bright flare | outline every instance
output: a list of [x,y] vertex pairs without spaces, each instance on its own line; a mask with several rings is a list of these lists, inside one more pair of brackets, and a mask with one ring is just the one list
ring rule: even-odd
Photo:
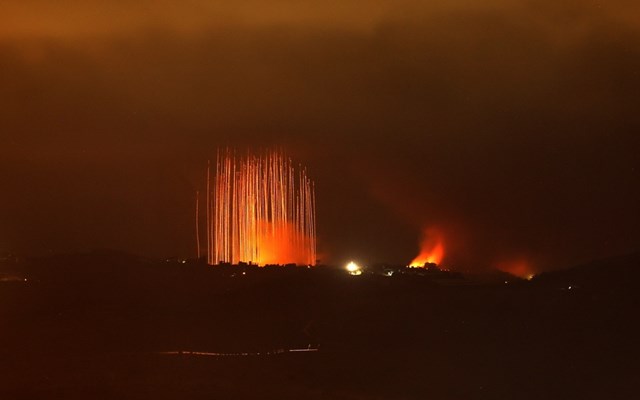
[[279,152],[273,151],[258,155],[248,154],[244,157],[237,157],[229,149],[218,153],[215,174],[211,180],[211,171],[207,171],[208,203],[207,212],[208,264],[245,262],[259,265],[296,263],[302,265],[314,265],[316,258],[315,192],[313,182],[308,178],[304,169],[295,170],[290,159]]
[[350,275],[360,275],[362,272],[361,267],[354,262],[352,261],[347,264],[346,269]]
[[347,271],[352,272],[354,272],[360,269],[360,267],[354,262],[349,262],[346,267]]

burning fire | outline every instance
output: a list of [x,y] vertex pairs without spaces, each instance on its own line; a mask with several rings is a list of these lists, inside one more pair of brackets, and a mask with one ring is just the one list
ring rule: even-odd
[[429,228],[424,231],[419,255],[408,265],[411,267],[422,267],[427,263],[432,263],[438,265],[440,264],[444,256],[444,245],[442,236],[439,231],[433,228]]
[[211,170],[207,169],[207,247],[208,263],[230,262],[234,264],[245,262],[259,265],[292,263],[314,265],[316,257],[315,187],[304,170],[296,171],[290,160],[274,150],[257,156],[249,154],[245,157],[237,157],[228,150],[218,154],[214,176],[211,180]]

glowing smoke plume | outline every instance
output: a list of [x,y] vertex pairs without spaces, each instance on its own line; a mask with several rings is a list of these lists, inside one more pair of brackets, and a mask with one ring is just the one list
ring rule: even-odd
[[280,152],[272,151],[258,155],[248,154],[244,157],[237,157],[230,150],[219,152],[212,180],[210,166],[207,172],[207,257],[209,265],[224,262],[236,263],[245,262],[259,265],[293,263],[313,266],[316,258],[315,192],[313,182],[308,178],[304,169],[295,170],[290,159],[284,157]]
[[408,265],[411,267],[422,267],[427,263],[432,263],[438,265],[440,264],[444,256],[444,245],[442,236],[436,229],[430,228],[424,231],[419,255]]

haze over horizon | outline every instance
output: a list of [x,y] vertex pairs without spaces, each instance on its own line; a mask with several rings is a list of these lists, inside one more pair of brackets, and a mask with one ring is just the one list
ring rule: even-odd
[[501,0],[444,2],[390,1],[267,2],[145,1],[88,1],[8,1],[0,5],[0,199],[0,249],[32,254],[112,248],[155,257],[190,256],[194,253],[193,206],[195,191],[203,189],[205,165],[219,147],[252,148],[278,146],[304,165],[317,186],[318,250],[322,261],[336,263],[351,259],[408,263],[418,254],[422,231],[438,232],[444,243],[444,264],[470,268],[525,268],[540,271],[640,250],[640,156],[640,116],[637,111],[640,94],[640,5],[630,0],[615,0],[599,4],[534,0],[516,3]]

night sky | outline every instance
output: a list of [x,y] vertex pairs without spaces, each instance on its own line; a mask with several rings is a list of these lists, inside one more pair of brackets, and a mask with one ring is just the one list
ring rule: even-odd
[[193,221],[195,191],[203,189],[206,164],[219,147],[252,148],[278,146],[306,166],[317,187],[319,251],[322,262],[341,263],[351,258],[367,262],[407,263],[418,253],[421,231],[439,232],[445,242],[445,264],[465,269],[518,268],[540,271],[640,250],[640,3],[634,0],[583,1],[525,0],[393,1],[389,0],[261,1],[116,1],[110,0],[8,1],[0,3],[0,250],[30,255],[112,248],[151,257],[192,256],[195,252]]

